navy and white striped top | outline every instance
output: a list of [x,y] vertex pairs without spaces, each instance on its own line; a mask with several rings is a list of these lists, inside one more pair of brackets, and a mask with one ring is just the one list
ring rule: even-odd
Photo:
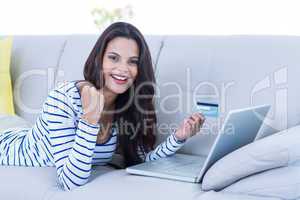
[[[42,110],[32,128],[14,128],[5,130],[0,136],[0,164],[5,165],[32,166],[55,166],[57,171],[58,182],[61,187],[66,190],[70,190],[76,187],[83,185],[87,182],[91,172],[92,165],[106,165],[111,159],[116,150],[118,133],[116,127],[112,125],[110,138],[105,143],[101,144],[96,143],[98,133],[101,125],[93,125],[80,118],[83,114],[80,93],[76,85],[76,81],[68,81],[50,91],[43,105]],[[154,150],[147,153],[138,150],[138,153],[145,162],[172,155],[182,146],[184,145],[184,141],[178,141],[173,133],[168,136],[166,140],[157,146]]]

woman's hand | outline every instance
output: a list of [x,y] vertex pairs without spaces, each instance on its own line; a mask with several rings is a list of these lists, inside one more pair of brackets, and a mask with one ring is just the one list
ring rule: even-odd
[[183,122],[177,130],[175,134],[175,137],[179,140],[185,140],[190,137],[191,137],[201,130],[200,129],[202,126],[205,120],[205,118],[202,114],[198,113],[193,113],[189,118],[185,119],[184,120]]
[[81,98],[82,102],[83,114],[82,118],[86,120],[88,122],[95,125],[97,124],[101,116],[104,106],[104,98],[103,91],[102,89],[98,90],[93,86],[92,86],[84,85],[81,92]]

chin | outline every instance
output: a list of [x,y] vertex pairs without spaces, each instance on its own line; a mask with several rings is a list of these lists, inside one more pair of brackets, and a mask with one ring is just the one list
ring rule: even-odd
[[124,93],[131,87],[132,83],[129,79],[129,82],[128,82],[124,84],[118,84],[113,81],[109,81],[107,85],[107,89],[108,87],[113,93],[118,94],[122,94]]
[[125,88],[121,86],[116,86],[118,87],[114,86],[113,87],[111,86],[107,86],[108,89],[112,92],[116,94],[121,94],[125,93],[128,89],[128,87],[125,87]]

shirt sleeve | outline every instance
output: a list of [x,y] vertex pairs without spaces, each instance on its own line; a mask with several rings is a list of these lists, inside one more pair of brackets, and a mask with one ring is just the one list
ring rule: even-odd
[[158,145],[157,145],[155,149],[147,153],[142,150],[138,146],[138,154],[143,161],[146,162],[155,160],[173,155],[178,150],[185,144],[186,140],[178,140],[175,135],[175,131],[172,131],[172,132],[163,142]]
[[59,186],[66,190],[71,190],[76,187],[84,185],[88,180],[91,173],[92,161],[92,156],[96,145],[97,135],[100,128],[100,124],[94,125],[80,118],[77,125],[75,123],[75,116],[77,113],[75,112],[71,102],[70,96],[68,96],[61,90],[54,89],[49,94],[44,105],[44,115],[48,126],[48,140],[51,146],[51,150],[57,173]]

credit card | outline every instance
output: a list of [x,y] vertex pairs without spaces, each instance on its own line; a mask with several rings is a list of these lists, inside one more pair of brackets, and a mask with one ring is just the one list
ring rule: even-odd
[[197,102],[197,111],[203,114],[204,116],[216,118],[219,116],[219,111],[218,107],[219,108],[218,104],[209,103],[201,102]]

